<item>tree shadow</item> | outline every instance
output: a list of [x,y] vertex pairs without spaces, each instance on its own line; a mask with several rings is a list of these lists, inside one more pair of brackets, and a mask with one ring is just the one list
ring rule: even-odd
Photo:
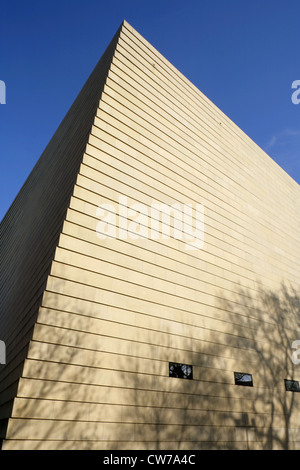
[[[97,417],[93,417],[90,412],[97,403],[96,398],[99,380],[95,378],[97,370],[104,366],[105,358],[101,352],[97,351],[98,335],[93,333],[90,323],[91,318],[86,314],[87,308],[81,308],[79,298],[49,294],[46,291],[46,297],[40,310],[17,391],[7,432],[6,438],[3,442],[3,450],[16,449],[20,450],[25,449],[39,450],[48,449],[91,449],[97,436]],[[110,393],[109,388],[104,388],[104,395]],[[58,288],[60,283],[64,285],[64,281],[58,280]]]
[[[195,314],[174,318],[170,308],[153,317],[149,312],[133,313],[128,307],[113,313],[107,306],[88,303],[78,297],[62,296],[64,305],[53,296],[51,305],[46,303],[38,323],[49,325],[40,337],[38,324],[29,351],[30,367],[24,371],[14,409],[15,422],[11,438],[30,440],[31,448],[85,449],[128,450],[142,449],[155,450],[221,450],[290,449],[299,448],[299,431],[300,393],[285,391],[285,379],[300,380],[300,366],[292,361],[292,343],[300,337],[300,299],[295,289],[283,285],[276,292],[265,289],[260,284],[258,294],[243,287],[228,298],[220,291],[215,299],[215,318]],[[193,365],[193,380],[170,377],[169,362]],[[253,387],[237,386],[234,381],[234,372],[252,373]]]
[[[260,442],[263,449],[291,449],[298,445],[300,440],[298,421],[298,416],[300,409],[300,394],[289,392],[285,389],[285,380],[300,380],[300,367],[296,365],[292,359],[293,352],[292,347],[293,341],[300,338],[300,297],[293,287],[282,284],[276,292],[265,288],[260,284],[258,294],[254,296],[249,290],[240,288],[239,293],[232,299],[224,299],[219,301],[220,307],[232,313],[232,320],[238,319],[247,337],[251,342],[251,348],[257,356],[258,363],[249,363],[247,371],[253,373],[254,383],[256,394],[253,411],[257,418],[263,418],[262,426],[254,426],[255,439]],[[252,421],[248,417],[246,422]],[[234,420],[236,425],[240,424]]]
[[[216,321],[216,330],[210,329],[204,330],[194,325],[185,325],[184,334],[174,334],[172,320],[164,324],[164,334],[160,331],[149,331],[146,340],[148,350],[136,343],[135,355],[140,358],[142,349],[148,353],[148,368],[140,362],[140,373],[123,373],[124,384],[131,390],[133,406],[124,408],[121,421],[135,423],[135,440],[132,444],[133,448],[170,449],[213,449],[217,450],[236,449],[263,449],[267,450],[299,448],[300,438],[298,420],[300,409],[300,394],[285,390],[285,380],[300,380],[300,368],[292,360],[292,343],[300,337],[300,298],[294,288],[284,285],[276,292],[259,287],[259,293],[255,296],[251,290],[240,288],[236,294],[226,300],[223,290],[216,298],[216,309],[224,313],[224,321],[232,327],[222,331],[220,321]],[[185,380],[169,377],[169,361],[193,365],[194,380]],[[237,386],[233,378],[236,371],[252,374],[253,387]],[[119,448],[129,437],[120,433]],[[112,448],[117,444],[113,441]]]

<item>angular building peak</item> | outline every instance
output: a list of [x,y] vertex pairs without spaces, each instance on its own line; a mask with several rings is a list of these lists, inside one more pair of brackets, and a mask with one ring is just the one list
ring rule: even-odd
[[124,20],[20,191],[1,224],[1,289],[0,340],[5,349],[0,365],[0,435],[3,449],[233,449],[299,448],[296,395],[298,388],[297,355],[291,356],[291,346],[297,344],[300,271],[299,217],[300,207],[299,187],[247,136],[149,43]]

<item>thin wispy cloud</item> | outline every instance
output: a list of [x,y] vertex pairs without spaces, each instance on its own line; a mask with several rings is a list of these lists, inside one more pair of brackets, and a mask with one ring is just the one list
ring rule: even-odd
[[300,129],[295,129],[287,128],[271,136],[263,148],[289,175],[295,179],[297,179],[295,175],[299,173],[300,163]]
[[300,139],[300,130],[291,129],[287,128],[277,134],[272,136],[269,140],[265,146],[265,151],[272,149],[277,146],[282,146],[288,144],[295,143],[296,140],[299,143],[298,139]]

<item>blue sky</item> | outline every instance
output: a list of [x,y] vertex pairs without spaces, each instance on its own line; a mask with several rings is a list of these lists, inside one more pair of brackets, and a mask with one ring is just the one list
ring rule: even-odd
[[124,18],[261,147],[300,185],[300,104],[292,103],[292,83],[300,78],[299,46],[300,42],[300,0],[180,0],[118,0],[114,1],[90,0],[15,1],[1,2],[0,51],[0,79],[6,83],[6,104],[0,104],[0,220],[2,219],[47,144]]

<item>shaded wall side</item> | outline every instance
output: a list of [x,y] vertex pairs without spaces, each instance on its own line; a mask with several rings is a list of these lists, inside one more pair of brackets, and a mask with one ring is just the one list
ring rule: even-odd
[[0,230],[2,243],[1,252],[1,292],[0,339],[6,343],[6,365],[0,365],[0,415],[2,422],[1,438],[5,436],[6,423],[9,416],[22,370],[33,328],[58,239],[87,141],[118,37],[118,31],[93,71],[18,194],[2,222]]
[[[300,336],[299,317],[300,252],[299,239],[299,186],[132,28],[124,24],[87,145],[55,253],[9,426],[5,448],[61,449],[223,449],[300,448],[299,423],[300,407],[299,394],[285,393],[284,378],[300,378],[290,359],[290,344]],[[98,207],[105,203],[119,210],[120,196],[126,196],[128,204],[138,203],[149,209],[153,202],[169,204],[200,203],[205,207],[204,249],[188,252],[184,241],[174,237],[138,239],[100,238],[96,235],[99,219]],[[169,361],[193,364],[193,381],[169,378]],[[237,387],[234,382],[234,371],[253,373],[255,387]]]

